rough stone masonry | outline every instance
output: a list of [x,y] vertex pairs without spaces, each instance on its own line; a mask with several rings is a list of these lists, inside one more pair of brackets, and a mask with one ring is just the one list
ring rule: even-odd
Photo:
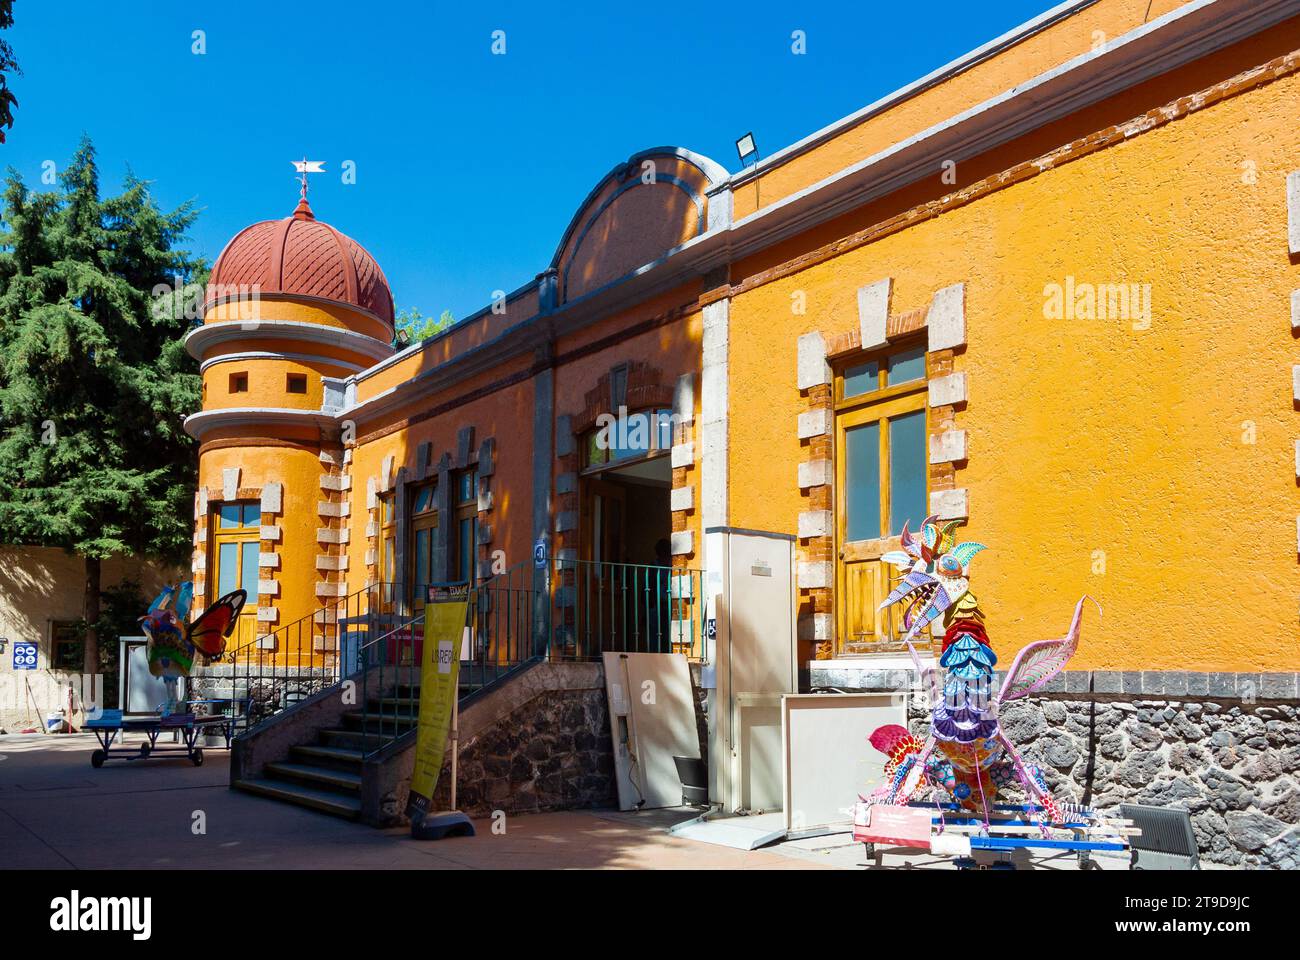
[[[1007,703],[1000,712],[1003,728],[1025,758],[1039,764],[1057,799],[1089,803],[1106,810],[1125,802],[1188,809],[1201,856],[1210,862],[1241,867],[1300,869],[1300,711],[1294,703],[1251,703],[1162,699],[1113,701],[1046,696]],[[928,734],[928,712],[913,699],[909,725],[919,737]]]

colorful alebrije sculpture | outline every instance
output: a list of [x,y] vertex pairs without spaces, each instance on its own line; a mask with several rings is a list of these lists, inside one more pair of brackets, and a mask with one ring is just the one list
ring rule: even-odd
[[218,599],[191,624],[185,623],[192,601],[192,582],[186,581],[178,587],[166,586],[154,600],[140,623],[147,638],[147,657],[150,673],[165,680],[168,692],[168,701],[160,707],[164,716],[169,715],[178,707],[176,692],[178,679],[189,675],[196,655],[201,655],[209,662],[219,658],[224,652],[226,640],[232,632],[246,600],[246,591],[236,590]]
[[[1028,801],[1037,801],[1052,823],[1062,822],[1063,814],[1038,767],[1024,762],[1006,736],[998,720],[999,705],[1042,689],[1066,664],[1077,648],[1084,597],[1078,602],[1069,631],[1063,639],[1034,642],[1020,651],[997,695],[991,695],[996,654],[991,648],[978,602],[969,589],[968,573],[972,558],[986,547],[976,542],[955,543],[956,520],[940,527],[933,516],[922,522],[919,539],[904,525],[901,537],[903,550],[886,553],[882,559],[904,571],[900,582],[881,605],[881,609],[902,603],[904,638],[919,676],[928,688],[932,706],[930,734],[923,742],[899,725],[882,726],[870,735],[870,743],[889,758],[884,768],[886,783],[865,800],[869,804],[904,804],[913,799],[942,799],[945,792],[965,810],[981,814],[987,828],[989,813],[1002,787],[1018,782]],[[944,632],[939,660],[942,681],[932,668],[923,667],[912,641],[940,617]]]

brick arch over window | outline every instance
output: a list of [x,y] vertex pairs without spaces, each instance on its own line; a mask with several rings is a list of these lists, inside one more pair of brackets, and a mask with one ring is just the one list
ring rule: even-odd
[[630,413],[653,407],[670,407],[674,401],[674,385],[665,381],[663,371],[647,363],[632,361],[618,364],[602,375],[584,395],[584,407],[580,410],[557,417],[556,470],[557,517],[555,527],[556,558],[562,560],[577,560],[579,540],[579,491],[578,476],[584,465],[582,440],[596,425],[598,417],[608,414],[618,415],[614,386],[616,378],[626,377],[624,405]]
[[[647,363],[634,361],[618,365],[598,378],[595,386],[584,394],[584,408],[572,417],[572,426],[575,436],[580,437],[595,427],[598,418],[607,414],[617,416],[619,405],[624,406],[629,414],[653,407],[671,407],[674,399],[674,388],[670,383],[665,383],[662,370]],[[615,378],[625,377],[625,387],[621,404],[615,402]]]
[[670,250],[706,231],[709,221],[708,189],[728,178],[725,170],[713,161],[681,148],[663,147],[639,152],[610,171],[588,195],[567,229],[551,264],[558,274],[558,293],[561,303],[588,294],[663,256]]

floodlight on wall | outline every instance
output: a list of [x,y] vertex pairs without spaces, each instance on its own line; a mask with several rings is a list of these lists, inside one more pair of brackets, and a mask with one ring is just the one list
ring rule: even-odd
[[736,149],[742,166],[746,165],[751,156],[756,163],[758,158],[758,153],[754,136],[752,132],[749,132],[736,141]]
[[410,342],[410,334],[408,330],[403,328],[396,331],[395,337],[398,347],[406,347]]

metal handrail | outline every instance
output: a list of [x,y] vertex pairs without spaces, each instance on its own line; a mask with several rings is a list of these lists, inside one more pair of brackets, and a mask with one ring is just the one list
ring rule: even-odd
[[651,564],[632,564],[573,559],[555,559],[550,658],[562,660],[600,659],[604,653],[669,652],[683,653],[691,660],[703,660],[706,654],[705,579],[704,570]]
[[[218,669],[195,676],[190,681],[210,694],[207,699],[228,700],[236,729],[241,732],[307,697],[336,685],[345,678],[350,657],[344,627],[353,613],[371,615],[370,596],[383,584],[374,584],[347,596],[335,599],[324,607],[228,651],[215,661]],[[228,674],[220,668],[228,663]]]
[[[705,571],[687,568],[553,558],[539,568],[528,560],[476,584],[471,607],[472,646],[460,667],[461,697],[504,681],[507,676],[540,659],[555,661],[598,660],[608,652],[677,652],[701,661],[706,653]],[[357,675],[361,692],[361,750],[368,758],[417,725],[424,613],[409,613],[410,592],[423,590],[400,582],[375,583],[228,652],[221,661],[230,663],[229,677],[215,677],[216,687],[227,689],[242,731],[302,699]],[[396,598],[395,610],[383,610],[388,597]]]

